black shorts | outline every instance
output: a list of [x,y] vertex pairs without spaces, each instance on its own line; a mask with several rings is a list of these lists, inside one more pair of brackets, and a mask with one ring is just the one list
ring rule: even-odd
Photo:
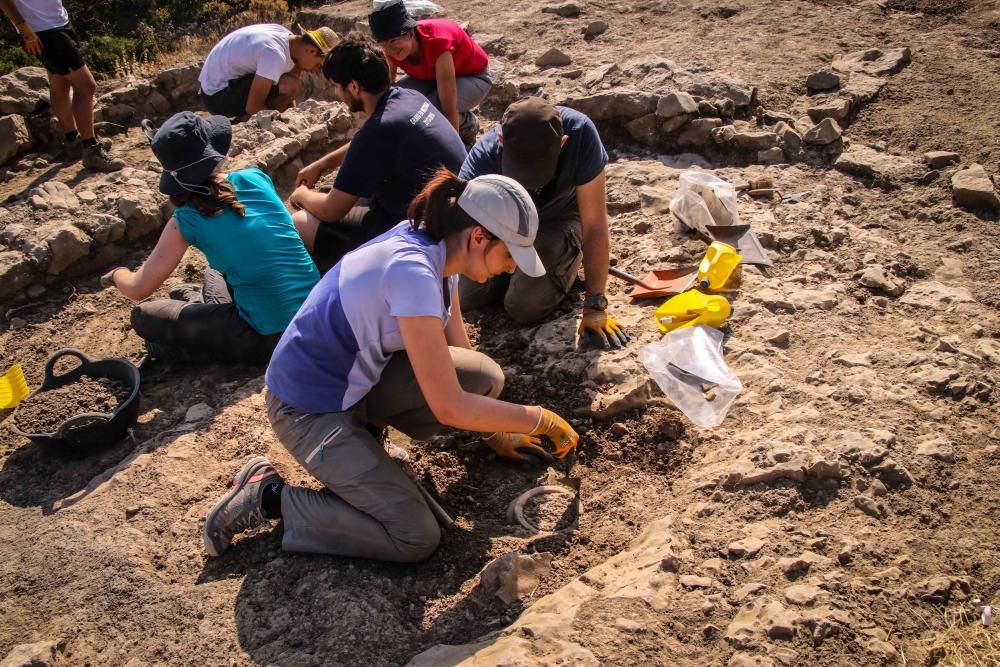
[[[243,116],[246,112],[246,106],[252,84],[256,76],[253,72],[229,81],[226,87],[212,95],[206,95],[202,90],[201,97],[206,108],[210,113],[231,117]],[[278,84],[273,84],[266,99],[266,103],[274,100],[279,94]]]
[[346,254],[387,231],[400,222],[379,207],[354,206],[340,221],[334,222],[320,221],[314,242],[313,258],[321,274],[325,274],[331,268]]
[[42,51],[39,57],[47,71],[52,74],[65,76],[83,67],[85,62],[79,48],[77,36],[71,25],[67,24],[66,26],[42,31],[36,33],[42,47]]

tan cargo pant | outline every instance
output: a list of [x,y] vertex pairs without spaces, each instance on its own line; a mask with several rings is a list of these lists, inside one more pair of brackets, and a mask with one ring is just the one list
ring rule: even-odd
[[[268,391],[266,395],[267,415],[279,440],[301,465],[327,488],[323,491],[285,486],[280,497],[284,527],[283,548],[288,551],[329,554],[401,562],[415,562],[429,558],[440,542],[440,530],[420,491],[367,428],[391,426],[414,438],[427,439],[442,429],[425,401],[405,352],[395,354],[370,392],[356,406],[344,412],[315,414],[298,411]],[[501,392],[504,380],[502,369],[490,358],[473,350],[451,347],[451,354],[461,385],[466,392],[495,397]]]
[[572,287],[582,264],[582,239],[581,224],[578,218],[570,217],[563,220],[545,222],[539,227],[534,246],[546,270],[546,275],[538,278],[532,278],[517,269],[511,276],[500,276],[480,285],[464,277],[459,279],[459,296],[462,309],[469,312],[502,298],[505,310],[512,319],[521,324],[530,324],[547,316],[562,302]]

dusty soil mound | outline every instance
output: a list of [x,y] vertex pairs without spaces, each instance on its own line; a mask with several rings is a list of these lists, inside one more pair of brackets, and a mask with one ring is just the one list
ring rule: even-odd
[[21,403],[14,419],[15,425],[23,432],[35,434],[53,433],[67,418],[87,413],[111,414],[130,394],[132,390],[121,382],[104,378],[94,378],[84,375],[77,381],[55,389],[37,393]]

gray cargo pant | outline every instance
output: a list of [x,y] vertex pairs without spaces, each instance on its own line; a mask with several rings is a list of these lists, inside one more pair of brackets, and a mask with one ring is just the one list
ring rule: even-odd
[[[347,411],[315,414],[298,411],[268,391],[266,395],[267,415],[279,440],[301,465],[327,488],[323,491],[287,486],[282,489],[281,506],[284,529],[282,547],[288,551],[327,554],[402,562],[416,562],[429,558],[440,542],[440,528],[420,492],[398,464],[392,460],[367,426],[391,426],[416,439],[427,439],[442,429],[425,401],[405,352],[395,353],[377,383],[363,400]],[[497,397],[503,388],[503,371],[492,359],[476,351],[452,347],[450,351],[463,390],[491,397]]]
[[539,226],[534,246],[546,270],[546,275],[533,279],[517,269],[511,276],[498,276],[481,285],[461,276],[458,289],[462,311],[471,311],[502,299],[506,313],[515,321],[521,324],[530,324],[547,316],[561,303],[572,287],[582,263],[582,239],[581,224],[578,218],[571,217],[558,221],[547,221]]

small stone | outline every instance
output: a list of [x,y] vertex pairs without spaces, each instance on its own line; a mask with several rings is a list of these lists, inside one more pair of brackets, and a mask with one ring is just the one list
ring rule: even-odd
[[839,74],[831,70],[821,70],[808,75],[806,82],[807,89],[811,92],[815,92],[832,90],[840,87],[841,83],[841,78]]
[[812,567],[810,562],[800,557],[783,557],[778,562],[778,567],[789,579],[805,573]]
[[777,347],[786,348],[790,343],[790,332],[784,328],[780,330],[774,331],[765,335],[765,339],[768,343]]
[[860,404],[867,400],[868,396],[861,388],[853,386],[847,390],[847,397],[848,401],[854,404]]
[[837,121],[842,120],[848,116],[851,110],[851,104],[848,98],[838,97],[813,106],[808,109],[808,114],[814,121],[819,122],[827,118],[831,118]]
[[832,118],[825,118],[806,132],[803,139],[806,143],[823,146],[831,144],[841,138],[842,134],[842,130],[837,122]]
[[675,573],[679,571],[680,565],[680,559],[675,554],[671,553],[661,559],[660,565],[660,569],[666,572],[670,572]]
[[609,29],[609,25],[606,21],[600,20],[593,20],[588,23],[583,30],[583,35],[585,39],[592,39],[604,33]]
[[17,330],[22,329],[28,326],[28,322],[20,317],[12,317],[9,322],[11,330]]
[[41,641],[36,643],[15,645],[3,660],[0,660],[0,667],[53,667],[64,663],[65,641]]
[[206,403],[198,403],[188,408],[185,415],[185,421],[188,422],[199,421],[211,417],[214,413],[214,409]]
[[747,599],[767,589],[766,584],[755,582],[740,586],[734,593],[732,599],[733,601],[741,603]]
[[833,363],[850,368],[861,367],[872,367],[871,352],[864,353],[839,355],[833,359]]
[[772,148],[758,152],[756,162],[763,165],[774,165],[786,163],[785,152],[779,147],[772,147]]
[[879,464],[870,468],[871,472],[879,476],[880,479],[891,488],[905,488],[910,486],[914,483],[914,479],[910,472],[904,467],[891,458],[887,458]]
[[758,554],[765,544],[763,540],[757,538],[749,537],[731,543],[727,546],[725,555],[731,559],[752,558]]
[[798,584],[786,588],[784,592],[784,597],[788,603],[803,606],[811,606],[822,592],[818,587],[805,584]]
[[702,589],[711,588],[714,582],[708,577],[693,575],[681,575],[679,578],[679,582],[682,587],[692,589]]
[[946,151],[933,151],[924,153],[923,158],[930,168],[935,169],[940,169],[950,165],[959,163],[961,159],[958,153]]
[[943,462],[950,463],[955,463],[955,453],[951,442],[943,438],[934,438],[918,445],[916,452],[921,455],[928,456]]
[[877,638],[873,638],[866,643],[866,650],[874,655],[880,660],[881,664],[892,664],[897,660],[898,654],[895,648],[889,643]]
[[525,599],[533,594],[543,577],[551,573],[552,554],[543,552],[529,555],[512,552],[498,557],[485,566],[480,575],[480,584],[486,591],[491,592],[502,601],[509,604]]
[[535,60],[535,65],[542,67],[558,67],[570,65],[572,61],[570,57],[562,51],[556,48],[551,48]]
[[730,658],[726,667],[773,667],[774,663],[771,659],[767,657],[754,655],[746,653],[735,653]]
[[581,11],[581,7],[576,2],[564,2],[557,5],[545,6],[540,10],[544,13],[552,13],[565,18],[574,18],[580,15]]
[[873,289],[880,290],[893,297],[901,295],[905,289],[902,285],[891,279],[883,267],[879,265],[873,265],[865,269],[858,281],[861,285]]
[[983,167],[974,163],[967,168],[956,172],[951,178],[952,192],[956,205],[974,209],[1000,210],[1000,198],[997,194],[992,181]]
[[872,498],[861,494],[855,496],[854,502],[856,507],[866,514],[875,518],[880,519],[884,518],[887,513],[883,505]]
[[880,479],[875,478],[870,480],[870,489],[872,493],[875,497],[882,497],[888,494],[888,490],[884,483]]
[[632,619],[622,618],[617,618],[614,625],[621,630],[633,634],[645,631],[645,626],[641,623]]

